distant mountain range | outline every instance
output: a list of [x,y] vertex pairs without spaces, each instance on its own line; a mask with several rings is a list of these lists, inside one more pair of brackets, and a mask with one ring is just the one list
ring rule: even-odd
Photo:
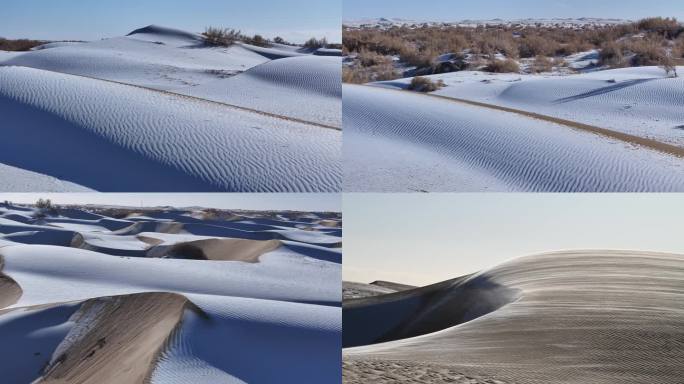
[[582,17],[584,18],[557,18],[539,19],[533,18],[506,20],[502,19],[476,20],[469,19],[465,20],[448,22],[438,21],[422,21],[397,18],[369,18],[354,20],[347,20],[343,22],[344,26],[352,28],[391,28],[389,27],[420,25],[427,24],[431,26],[476,26],[480,25],[499,26],[511,25],[540,26],[553,26],[570,28],[588,26],[601,26],[612,25],[630,22],[630,20],[620,19],[592,18]]

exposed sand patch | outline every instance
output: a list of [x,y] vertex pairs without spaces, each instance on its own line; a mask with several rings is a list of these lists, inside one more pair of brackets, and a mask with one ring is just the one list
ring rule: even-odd
[[146,236],[137,235],[137,239],[152,246],[155,246],[160,244],[163,243],[163,240]]
[[477,378],[465,375],[451,367],[419,362],[343,359],[343,383],[347,384],[378,383],[376,384],[408,383],[440,384],[444,383],[459,384],[507,384],[508,382],[492,379]]
[[0,308],[4,308],[11,305],[16,303],[22,295],[22,290],[20,286],[11,278],[7,276],[2,273],[3,263],[2,257],[0,254]]
[[325,219],[318,222],[317,224],[325,227],[336,228],[340,228],[342,223],[336,220],[329,220]]
[[208,260],[235,261],[241,261],[251,263],[257,263],[260,256],[277,248],[282,244],[279,240],[256,240],[232,238],[226,238],[224,239],[213,239],[199,240],[175,245],[171,247],[167,254],[177,254],[191,259]]
[[144,384],[153,369],[157,356],[168,338],[181,320],[184,310],[189,303],[187,299],[180,295],[168,293],[141,293],[129,295],[92,299],[84,302],[74,318],[76,325],[58,348],[50,363],[45,369],[43,375],[35,383],[101,384]]

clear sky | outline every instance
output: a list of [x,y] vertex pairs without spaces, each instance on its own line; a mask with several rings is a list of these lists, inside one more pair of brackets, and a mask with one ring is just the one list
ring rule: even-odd
[[365,282],[384,280],[420,285],[424,285],[453,278],[494,266],[511,258],[556,250],[579,249],[621,249],[671,252],[684,254],[684,237],[682,233],[682,219],[684,215],[684,194],[502,194],[345,194],[343,199],[344,219],[344,251],[343,276],[345,280]]
[[341,195],[328,193],[309,194],[277,193],[181,193],[176,194],[172,193],[0,193],[0,201],[10,201],[16,203],[34,203],[40,198],[50,198],[54,204],[96,204],[143,207],[166,206],[183,207],[198,206],[208,208],[261,210],[290,210],[313,211],[328,211],[339,212],[341,208]]
[[429,1],[399,0],[344,0],[343,20],[384,17],[399,18],[421,21],[456,21],[466,19],[492,19],[496,18],[507,19],[534,18],[571,18],[588,17],[636,19],[652,16],[675,17],[684,21],[684,2],[680,0],[657,0],[653,1],[637,0],[499,0],[474,1],[434,0]]
[[144,0],[2,0],[0,16],[0,36],[8,38],[27,38],[53,40],[65,39],[90,40],[124,35],[135,29],[152,24],[156,24],[200,33],[207,26],[221,26],[239,29],[248,34],[259,33],[268,37],[280,36],[292,42],[301,42],[313,36],[326,38],[330,41],[341,42],[341,0]]

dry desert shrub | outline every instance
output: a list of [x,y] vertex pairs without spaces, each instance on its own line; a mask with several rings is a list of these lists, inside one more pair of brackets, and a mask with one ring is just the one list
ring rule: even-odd
[[[411,74],[423,75],[479,68],[488,65],[488,70],[511,72],[520,71],[512,61],[500,63],[491,60],[500,54],[507,59],[529,58],[535,60],[531,71],[546,71],[549,63],[540,57],[551,59],[553,66],[562,65],[564,58],[570,55],[595,49],[600,51],[600,65],[617,68],[625,66],[660,65],[669,50],[675,60],[684,58],[684,27],[675,19],[651,18],[635,22],[615,25],[567,27],[537,25],[531,27],[527,25],[492,25],[462,26],[443,24],[429,24],[382,27],[343,28],[343,53],[350,55],[362,53],[364,60],[354,65],[374,69],[378,64],[372,53],[382,56],[397,56],[403,64],[416,68]],[[462,65],[444,65],[434,60],[445,53],[467,57]]]
[[242,37],[240,31],[232,29],[225,28],[207,27],[203,33],[204,39],[206,44],[212,46],[222,46],[227,47],[232,45]]
[[616,67],[620,67],[625,65],[625,61],[622,49],[623,48],[614,42],[607,42],[600,48],[599,59],[599,64],[603,66]]
[[537,56],[532,64],[531,68],[532,72],[538,73],[551,71],[554,65],[554,61],[545,56]]
[[325,48],[329,45],[326,38],[316,39],[318,38],[312,37],[303,44],[304,48],[314,49]]
[[514,60],[510,59],[500,60],[494,60],[490,61],[488,65],[485,67],[485,71],[495,73],[516,73],[520,72],[520,68],[518,63]]
[[271,47],[272,45],[269,41],[262,36],[257,34],[252,37],[251,38],[247,37],[244,38],[244,42],[255,46],[264,47]]
[[25,39],[11,40],[3,38],[0,38],[0,50],[9,51],[27,51],[35,47],[41,45],[46,43],[43,41]]
[[648,66],[659,65],[667,58],[667,54],[664,48],[663,48],[658,41],[642,39],[644,40],[632,41],[624,43],[624,47],[623,50],[632,54],[630,61],[630,66]]
[[637,28],[641,31],[655,33],[661,35],[667,39],[674,39],[684,32],[684,27],[674,18],[668,18],[657,17],[644,19],[637,22]]
[[443,80],[433,81],[427,77],[418,76],[413,78],[407,89],[418,92],[425,92],[423,93],[432,92],[441,89],[444,85]]

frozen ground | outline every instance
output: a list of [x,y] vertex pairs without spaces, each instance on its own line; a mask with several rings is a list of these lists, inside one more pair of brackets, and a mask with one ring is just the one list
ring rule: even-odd
[[347,301],[344,305],[344,340],[357,347],[344,349],[344,383],[378,382],[465,383],[598,383],[675,383],[684,375],[684,312],[680,303],[684,295],[684,255],[623,251],[565,251],[515,259],[479,273],[426,287],[386,295]]
[[[0,205],[0,336],[7,341],[0,346],[0,374],[6,383],[26,383],[42,377],[43,381],[75,380],[93,375],[83,383],[107,382],[196,383],[220,383],[296,381],[306,376],[317,382],[327,382],[340,377],[341,293],[341,231],[339,214],[323,213],[235,212],[230,219],[204,218],[202,210],[152,210],[116,219],[74,208],[46,212],[20,206]],[[140,376],[135,380],[129,378],[134,372]]]
[[[5,117],[2,122],[3,136],[0,164],[63,180],[66,188],[70,185],[102,191],[304,191],[332,192],[341,190],[341,119],[340,58],[317,56],[298,52],[295,47],[275,46],[269,50],[283,52],[282,58],[272,60],[255,47],[238,44],[228,48],[206,47],[200,35],[156,26],[135,30],[128,36],[81,43],[53,43],[21,54],[0,54],[0,110]],[[9,178],[9,167],[2,167],[3,190],[54,190],[54,183],[46,177],[44,183],[36,185],[36,177]]]

